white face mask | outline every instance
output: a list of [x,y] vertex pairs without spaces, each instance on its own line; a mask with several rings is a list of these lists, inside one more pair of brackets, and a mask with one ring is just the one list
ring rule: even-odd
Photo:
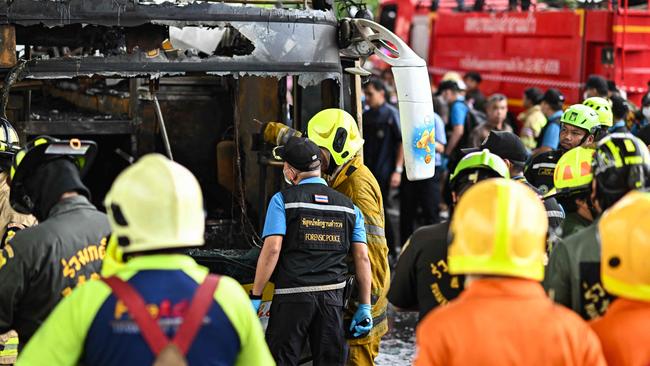
[[643,106],[642,112],[643,116],[647,119],[645,120],[650,120],[650,106],[645,106],[644,108]]

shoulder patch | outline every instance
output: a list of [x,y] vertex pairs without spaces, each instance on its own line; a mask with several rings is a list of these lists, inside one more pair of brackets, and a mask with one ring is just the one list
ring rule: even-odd
[[314,194],[314,202],[317,203],[329,203],[329,199],[327,195]]

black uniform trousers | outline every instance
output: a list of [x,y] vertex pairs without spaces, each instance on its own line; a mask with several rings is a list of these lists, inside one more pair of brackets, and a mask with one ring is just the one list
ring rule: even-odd
[[440,222],[440,211],[439,206],[441,202],[441,177],[443,174],[443,169],[437,165],[434,177],[419,181],[409,181],[404,173],[402,176],[402,183],[400,189],[400,241],[403,246],[417,227],[421,226],[434,224]]
[[266,339],[272,354],[278,366],[293,365],[299,365],[306,340],[309,341],[314,366],[329,366],[344,365],[347,358],[348,351],[343,324],[343,289],[336,290],[294,294],[286,294],[274,295],[270,310],[270,317],[266,333]]

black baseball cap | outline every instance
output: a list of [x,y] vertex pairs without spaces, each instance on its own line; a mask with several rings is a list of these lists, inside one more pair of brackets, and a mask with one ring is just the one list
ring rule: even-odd
[[564,102],[565,98],[562,93],[558,90],[553,88],[547,90],[544,94],[541,100],[547,103],[553,107],[557,107],[561,108],[561,107]]
[[509,160],[511,163],[523,166],[528,158],[528,154],[524,145],[518,136],[511,132],[503,131],[491,131],[487,138],[479,147],[475,148],[462,149],[461,151],[465,154],[480,151],[487,149],[492,153],[500,157],[500,158]]
[[315,170],[320,167],[320,149],[314,142],[305,137],[301,137],[291,136],[285,145],[279,146],[273,149],[273,154],[276,159],[283,160],[296,169],[303,172]]

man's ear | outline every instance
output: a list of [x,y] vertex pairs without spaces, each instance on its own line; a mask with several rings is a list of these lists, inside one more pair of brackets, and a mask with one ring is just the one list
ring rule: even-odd
[[458,197],[457,193],[452,191],[451,194],[452,198],[452,202],[455,206],[456,205],[458,201]]

